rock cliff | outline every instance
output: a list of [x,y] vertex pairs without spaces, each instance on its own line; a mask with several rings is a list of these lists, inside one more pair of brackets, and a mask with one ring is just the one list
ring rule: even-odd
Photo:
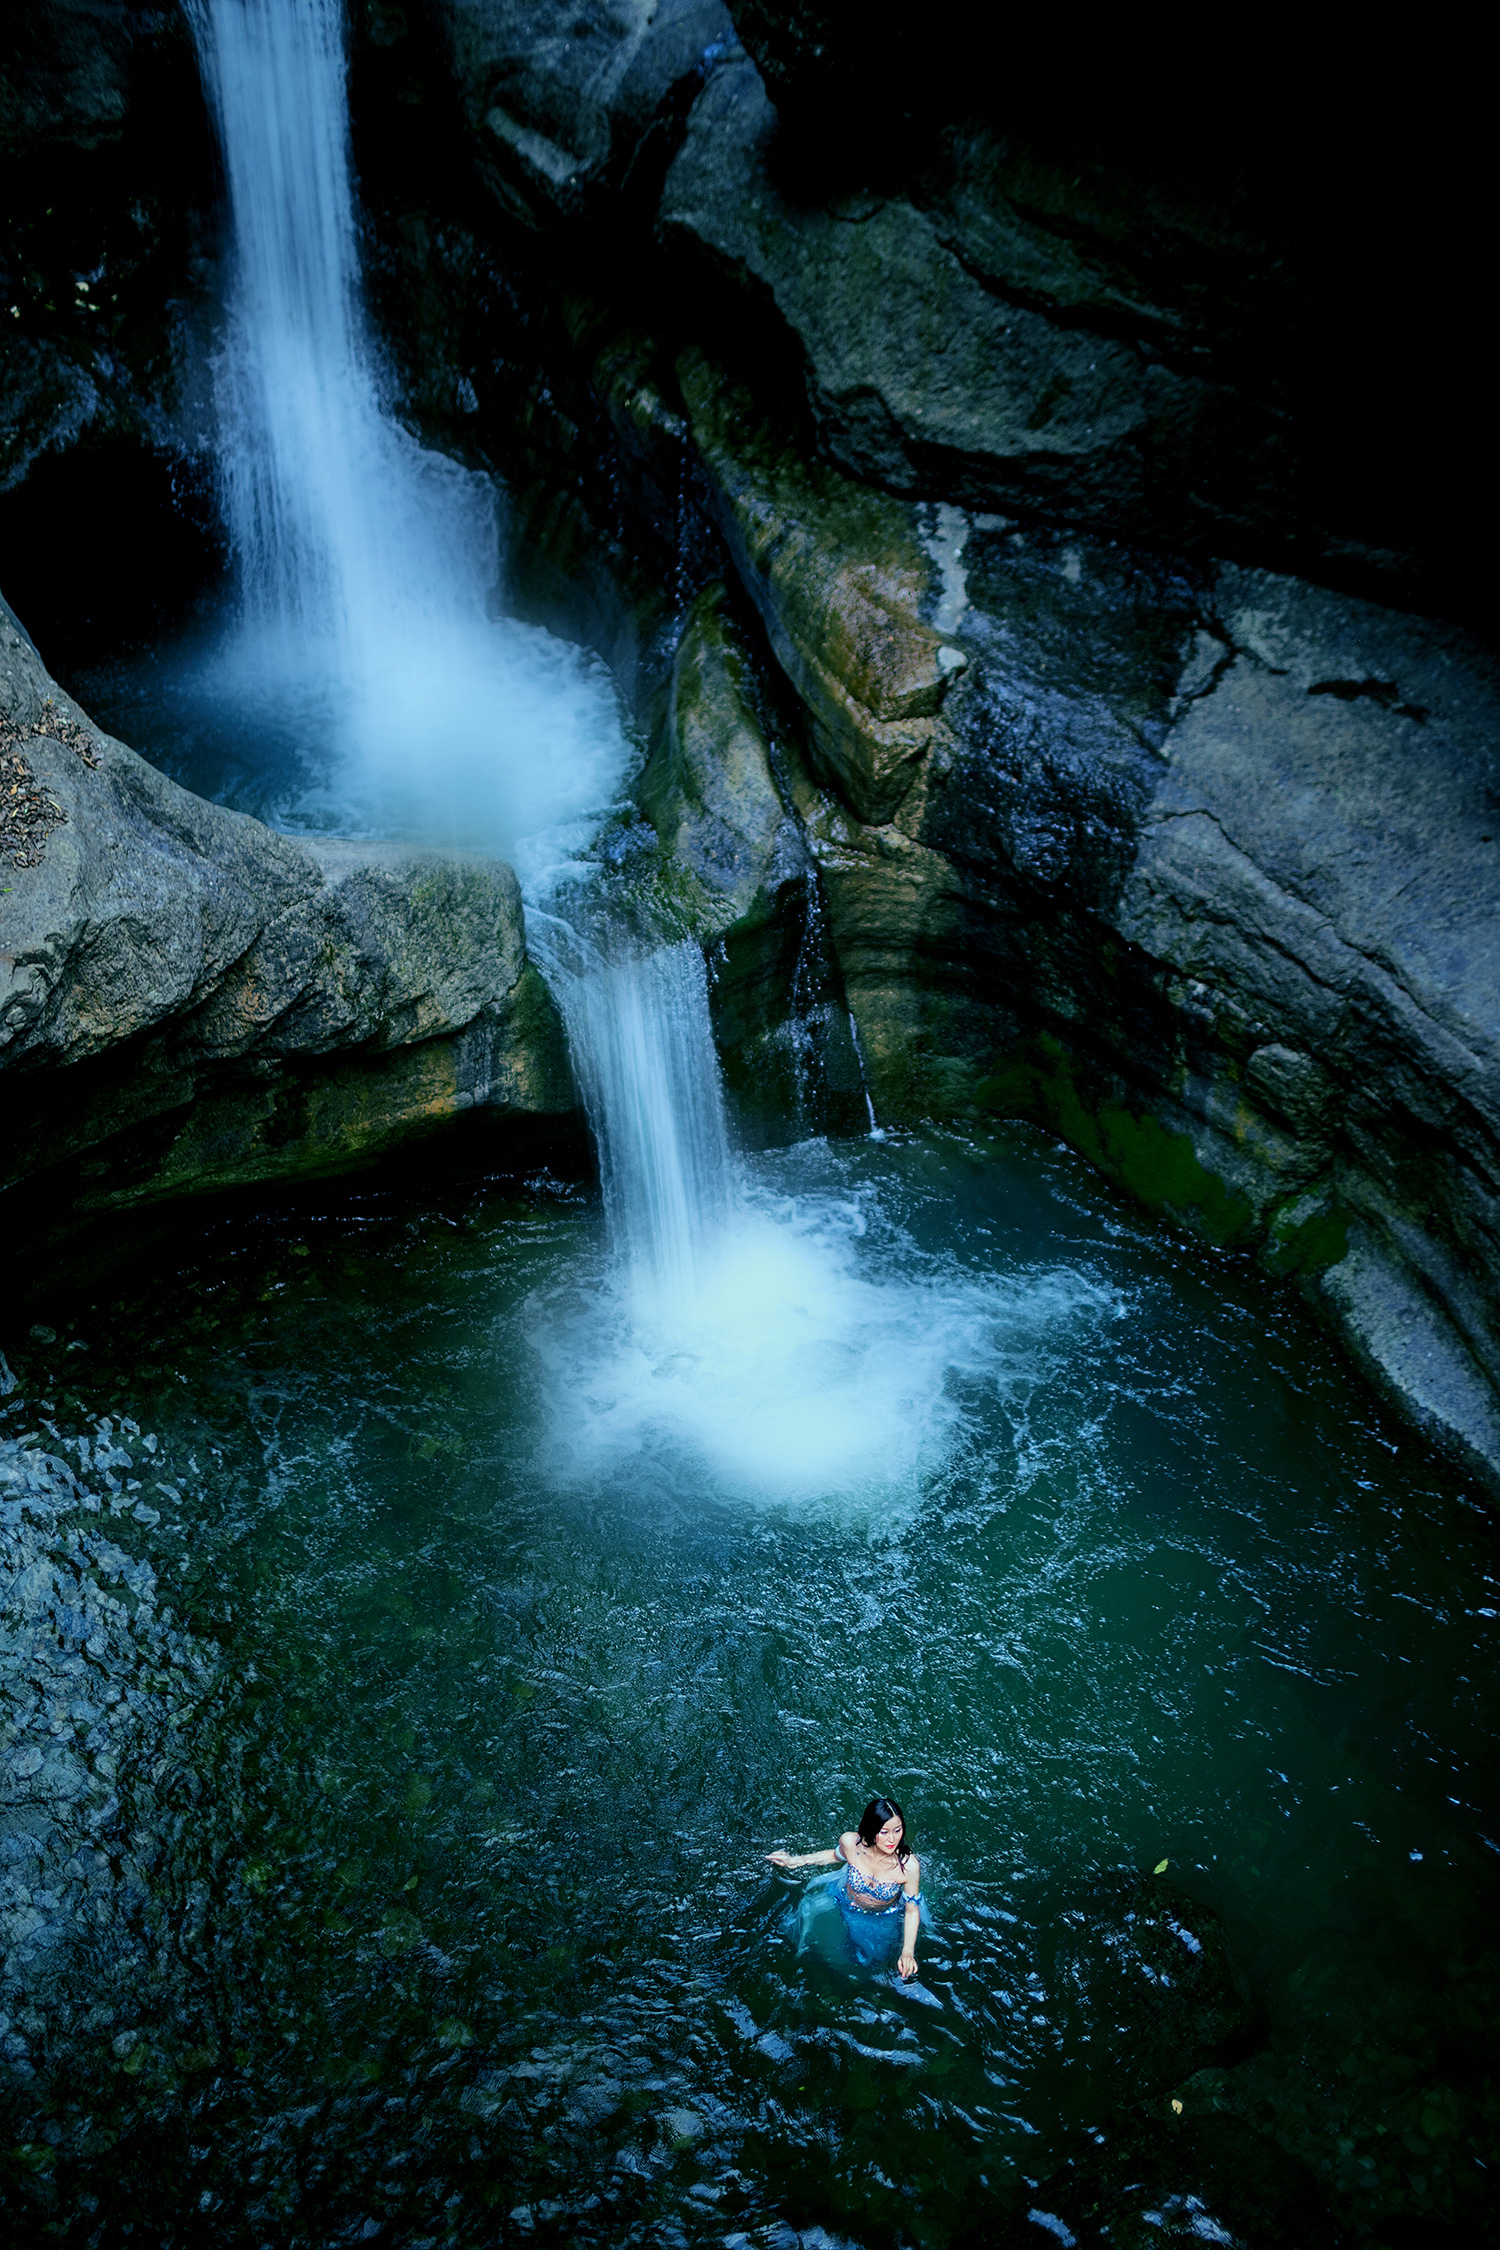
[[[779,746],[782,799],[759,833],[780,835],[784,801],[799,817],[877,1110],[884,1118],[994,1114],[1029,1118],[1073,1143],[1123,1188],[1214,1242],[1252,1249],[1274,1272],[1297,1275],[1389,1396],[1487,1482],[1500,1471],[1500,683],[1491,654],[1461,632],[1257,569],[1187,566],[990,514],[901,503],[802,456],[701,353],[679,363],[681,388],[714,518],[804,720]],[[690,866],[705,855],[680,810],[648,795],[647,808]]]
[[0,1081],[4,1087],[0,1190],[43,1181],[60,1208],[115,1209],[163,1196],[344,1168],[477,1104],[520,1113],[571,1109],[574,1099],[555,1015],[526,954],[516,879],[504,865],[387,845],[297,841],[192,796],[93,727],[50,678],[14,616],[0,604],[0,822]]

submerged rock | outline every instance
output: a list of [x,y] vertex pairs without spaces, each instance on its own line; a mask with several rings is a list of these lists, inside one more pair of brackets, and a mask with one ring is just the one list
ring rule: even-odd
[[1089,2080],[1092,2108],[1135,2099],[1172,2085],[1203,2063],[1230,2058],[1253,2038],[1254,2015],[1237,1982],[1217,1915],[1155,1877],[1124,1874],[1102,1878],[1054,1917],[1042,1970],[1050,2015],[1061,2033],[1063,2049]]
[[53,683],[11,613],[0,606],[0,703],[56,815],[5,867],[0,892],[0,1068],[6,1083],[0,1186],[47,1174],[58,1201],[111,1208],[167,1194],[342,1168],[478,1104],[521,1113],[571,1109],[573,1097],[559,1025],[525,950],[519,890],[502,863],[388,845],[298,841],[198,799],[95,729]]
[[37,1432],[0,1438],[0,2005],[0,2055],[12,2079],[31,2075],[31,2045],[13,2019],[67,1993],[66,1977],[80,1950],[119,1960],[131,1951],[125,1917],[148,1883],[149,1836],[132,1821],[217,1684],[217,1650],[175,1624],[155,1562],[141,1553],[136,1495],[155,1464],[143,1450],[138,1464],[139,1429],[105,1418],[82,1433],[41,1446]]

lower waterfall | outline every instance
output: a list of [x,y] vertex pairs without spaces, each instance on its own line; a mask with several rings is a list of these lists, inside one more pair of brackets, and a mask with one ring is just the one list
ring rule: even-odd
[[582,973],[567,973],[554,961],[550,979],[561,994],[572,1054],[598,1143],[602,1185],[611,1231],[638,1290],[661,1307],[693,1308],[699,1301],[736,1198],[722,1090],[709,1017],[704,962],[697,945],[682,943],[655,951],[594,960]]

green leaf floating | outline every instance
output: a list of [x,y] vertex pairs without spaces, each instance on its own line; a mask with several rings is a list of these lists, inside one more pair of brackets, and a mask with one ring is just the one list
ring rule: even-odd
[[1168,1859],[1164,1858],[1153,1868],[1153,1873],[1157,1876],[1164,1874],[1167,1870],[1169,1863]]

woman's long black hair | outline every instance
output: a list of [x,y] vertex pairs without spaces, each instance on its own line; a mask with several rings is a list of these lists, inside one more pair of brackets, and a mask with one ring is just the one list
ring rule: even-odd
[[892,1818],[901,1820],[903,1832],[896,1854],[899,1863],[904,1864],[910,1849],[904,1811],[898,1803],[885,1797],[877,1797],[871,1801],[859,1819],[856,1832],[859,1842],[867,1848],[873,1848],[878,1831]]

